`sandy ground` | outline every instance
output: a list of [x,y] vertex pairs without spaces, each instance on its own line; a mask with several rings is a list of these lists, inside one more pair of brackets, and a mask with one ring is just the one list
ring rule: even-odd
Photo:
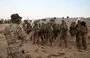
[[[26,45],[25,43],[23,47],[26,51],[24,51],[30,55],[30,58],[90,58],[90,32],[88,34],[89,38],[87,40],[87,45],[88,47],[86,51],[81,51],[83,52],[78,51],[75,44],[75,39],[71,39],[70,36],[67,37],[68,41],[68,47],[67,48],[63,47],[59,47],[58,44],[59,44],[59,40],[56,40],[55,43],[54,42],[52,47],[48,46],[44,46],[38,45],[37,44],[33,45],[31,41],[27,41]],[[7,57],[6,46],[7,48],[7,41],[5,39],[4,34],[3,36],[4,28],[8,25],[3,24],[5,25],[0,25],[0,57],[5,58]],[[88,30],[90,31],[90,29]]]

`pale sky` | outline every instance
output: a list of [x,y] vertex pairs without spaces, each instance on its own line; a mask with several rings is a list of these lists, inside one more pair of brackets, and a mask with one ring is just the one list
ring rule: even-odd
[[28,18],[27,17],[31,19],[33,18],[34,19],[39,18],[54,17],[64,17],[68,16],[73,17],[90,17],[90,0],[0,0],[0,18],[10,18],[10,15],[14,13],[17,13],[24,18]]

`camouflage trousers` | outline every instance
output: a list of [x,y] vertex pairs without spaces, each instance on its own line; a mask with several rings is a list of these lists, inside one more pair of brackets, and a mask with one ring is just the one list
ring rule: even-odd
[[83,46],[83,48],[85,51],[87,47],[86,42],[86,34],[81,35],[83,34],[76,34],[76,44],[78,49],[81,49]]
[[19,42],[11,44],[8,44],[7,51],[7,58],[25,58],[24,55],[23,51],[22,53],[23,49],[20,47],[23,47],[19,45],[21,45],[21,42],[17,43]]
[[67,38],[67,33],[60,33],[60,46],[62,46],[62,42],[63,40],[66,48],[67,46],[67,41],[66,36]]
[[16,52],[14,53],[9,53],[7,57],[8,58],[25,58],[24,54],[21,52]]

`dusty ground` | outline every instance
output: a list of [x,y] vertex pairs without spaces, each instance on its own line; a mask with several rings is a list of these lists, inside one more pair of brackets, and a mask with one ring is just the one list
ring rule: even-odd
[[[67,39],[68,39],[68,48],[62,47],[58,47],[58,40],[56,40],[56,41],[53,45],[52,47],[48,46],[44,46],[38,45],[34,44],[36,45],[30,44],[33,43],[29,41],[23,46],[25,47],[23,47],[30,56],[32,58],[90,58],[90,34],[89,35],[90,32],[90,28],[89,31],[88,35],[89,37],[87,40],[87,43],[88,47],[86,51],[81,51],[83,52],[78,51],[75,45],[75,39],[71,39],[69,35]],[[8,25],[0,25],[0,57],[5,58],[6,58],[7,55],[5,54],[7,54],[6,49],[7,45],[7,41],[5,39],[4,34],[3,36],[4,28]]]

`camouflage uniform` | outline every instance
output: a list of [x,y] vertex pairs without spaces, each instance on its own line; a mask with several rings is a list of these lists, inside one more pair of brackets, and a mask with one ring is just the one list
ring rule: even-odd
[[24,30],[27,35],[27,22],[28,24],[27,20],[24,20],[23,27]]
[[38,39],[37,37],[39,36],[38,31],[39,33],[39,22],[35,21],[34,24],[33,28],[34,32],[33,37],[33,44],[35,44]]
[[32,31],[32,27],[30,23],[27,23],[27,34],[28,34]]
[[76,35],[76,23],[74,22],[72,22],[70,26],[70,31],[69,31],[72,37]]
[[48,39],[50,43],[51,47],[52,45],[54,35],[53,31],[53,29],[54,31],[52,23],[49,23],[48,26],[47,30],[48,28]]
[[78,49],[81,48],[80,37],[81,37],[80,30],[80,24],[79,22],[76,26],[76,44]]
[[65,21],[62,20],[62,24],[60,26],[60,47],[61,45],[62,40],[64,40],[65,44],[65,47],[67,47],[67,40],[66,40],[68,28]]
[[22,27],[20,25],[16,24],[10,24],[9,26],[5,28],[5,30],[4,34],[6,38],[8,44],[7,51],[8,56],[6,57],[11,58],[24,58],[23,53],[20,51],[22,51],[21,47],[23,46],[23,42],[24,42],[26,36],[25,32],[24,32]]
[[54,37],[55,41],[58,36],[60,32],[60,28],[59,24],[56,24],[56,22],[53,26],[53,29]]
[[84,51],[87,47],[86,42],[87,30],[87,26],[86,25],[84,26],[82,25],[82,21],[81,23],[77,24],[76,29],[77,31],[76,36],[76,40],[77,48],[80,49],[82,48],[83,45]]

